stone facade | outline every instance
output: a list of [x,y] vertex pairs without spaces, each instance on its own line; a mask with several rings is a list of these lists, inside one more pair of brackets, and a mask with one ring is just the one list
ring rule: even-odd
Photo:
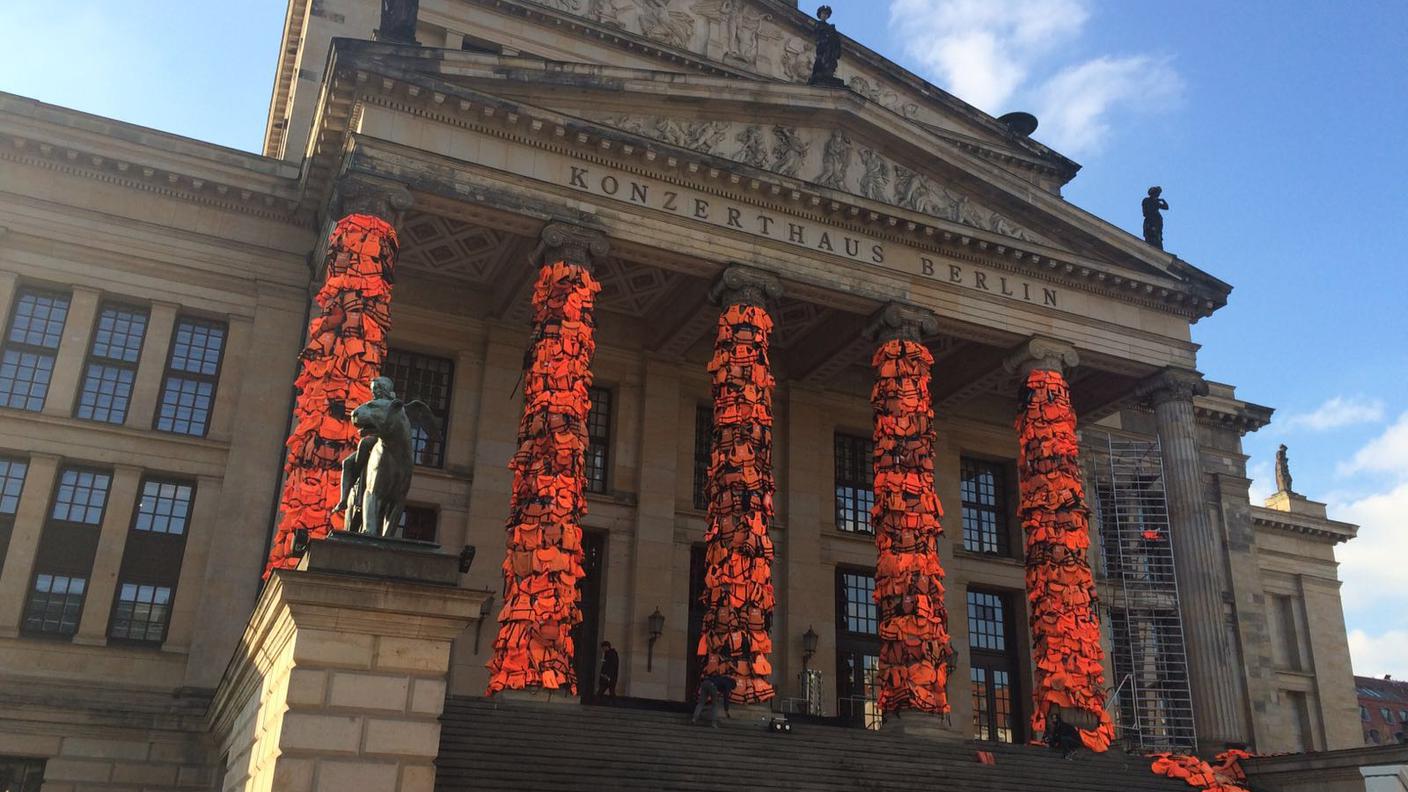
[[[941,550],[956,657],[949,692],[958,729],[975,724],[971,678],[1005,662],[1016,716],[1002,735],[1022,739],[1031,675],[1020,538],[1015,523],[1017,377],[1002,362],[1037,336],[1080,351],[1070,378],[1083,427],[1164,444],[1178,551],[1188,639],[1204,653],[1192,680],[1207,745],[1243,741],[1261,750],[1333,749],[1360,743],[1332,548],[1355,530],[1296,500],[1250,505],[1241,436],[1266,424],[1271,413],[1198,376],[1190,325],[1223,305],[1230,286],[1059,199],[1076,165],[851,42],[842,68],[849,90],[808,87],[792,77],[810,22],[789,2],[741,4],[464,0],[422,5],[418,48],[370,42],[379,4],[364,0],[291,1],[263,156],[239,153],[3,94],[0,98],[0,323],[8,330],[25,293],[66,296],[45,398],[0,410],[0,456],[24,462],[0,584],[0,754],[48,760],[45,790],[145,788],[243,788],[232,763],[277,788],[323,788],[345,770],[396,774],[403,789],[428,765],[440,670],[388,668],[366,634],[339,635],[305,667],[296,641],[256,661],[262,678],[236,693],[243,625],[278,622],[270,604],[305,581],[283,572],[260,593],[296,367],[325,229],[341,212],[335,180],[346,174],[411,191],[415,207],[396,222],[401,241],[390,347],[444,374],[442,456],[417,469],[411,497],[444,549],[475,545],[480,559],[456,581],[460,590],[497,592],[531,288],[529,260],[548,221],[589,227],[612,240],[599,275],[597,384],[604,389],[598,468],[584,525],[597,550],[589,624],[621,652],[620,694],[681,702],[692,694],[692,559],[706,527],[697,499],[697,415],[710,396],[705,365],[717,311],[707,300],[710,280],[735,262],[769,271],[783,286],[775,317],[775,681],[783,698],[798,699],[802,667],[821,672],[823,715],[865,710],[842,694],[846,660],[866,657],[866,635],[837,619],[842,576],[873,573],[874,537],[847,529],[837,448],[871,433],[868,316],[893,301],[933,311],[936,487],[948,513]],[[77,418],[107,308],[136,305],[146,317],[125,417],[117,424]],[[199,432],[174,432],[162,419],[189,318],[226,328]],[[77,528],[54,516],[66,470],[106,475],[105,506],[79,527],[95,539],[91,565],[55,565],[45,539]],[[495,627],[490,620],[436,638],[449,694],[481,695]],[[164,568],[124,556],[147,548],[151,481],[190,485],[189,517]],[[976,464],[994,477],[992,547],[964,541],[965,479]],[[1004,656],[980,659],[966,616],[970,591],[1006,602]],[[307,728],[377,766],[314,767],[274,756]],[[156,630],[132,641],[128,584],[167,589],[168,608]],[[58,573],[86,581],[83,596],[34,598]],[[280,735],[261,733],[253,702],[287,707]],[[658,606],[666,621],[652,652],[645,620]],[[382,755],[392,743],[422,751],[399,766]],[[818,634],[816,654],[804,658],[802,634]]]

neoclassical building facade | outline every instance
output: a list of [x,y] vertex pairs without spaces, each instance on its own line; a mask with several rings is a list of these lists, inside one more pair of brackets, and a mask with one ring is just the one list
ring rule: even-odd
[[1232,286],[1061,199],[1079,165],[849,40],[833,87],[811,85],[813,19],[784,0],[720,3],[649,0],[424,0],[411,43],[378,33],[380,5],[369,0],[290,0],[262,155],[239,152],[11,95],[0,95],[0,729],[0,763],[45,774],[44,789],[209,788],[221,765],[219,698],[260,597],[266,563],[294,550],[279,505],[308,323],[329,314],[311,300],[329,278],[329,233],[349,216],[377,218],[395,233],[382,374],[437,415],[439,427],[418,430],[404,536],[477,553],[452,586],[490,599],[484,613],[448,639],[442,697],[484,695],[505,599],[503,561],[523,398],[539,267],[568,261],[598,281],[583,466],[582,566],[573,668],[592,701],[602,640],[620,652],[619,695],[658,702],[691,701],[701,672],[700,641],[716,616],[705,604],[714,458],[719,320],[740,304],[769,316],[771,514],[754,539],[771,544],[768,666],[752,666],[785,711],[874,726],[884,615],[878,611],[874,408],[875,352],[896,339],[924,348],[932,407],[932,483],[942,507],[948,727],[976,740],[1028,740],[1043,634],[1030,623],[1022,427],[1033,372],[1052,374],[1070,390],[1089,525],[1104,692],[1119,740],[1136,749],[1247,746],[1265,752],[1337,749],[1362,742],[1332,549],[1356,531],[1295,492],[1253,505],[1240,437],[1269,423],[1271,411],[1200,375],[1191,325],[1225,305]]

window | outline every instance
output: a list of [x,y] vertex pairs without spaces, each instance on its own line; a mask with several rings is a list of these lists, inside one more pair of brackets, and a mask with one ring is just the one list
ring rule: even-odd
[[70,638],[76,631],[88,585],[112,476],[107,472],[81,468],[64,468],[60,470],[49,519],[41,535],[35,563],[35,571],[21,629],[27,634]]
[[69,306],[69,294],[26,288],[19,291],[12,307],[11,320],[0,357],[0,406],[30,411],[40,411],[44,406]]
[[207,433],[227,331],[223,322],[181,316],[177,321],[154,427],[161,431],[204,437]]
[[1369,739],[1371,743],[1375,744],[1379,744],[1381,741],[1380,732],[1376,729],[1371,729],[1369,732]]
[[1364,721],[1370,721],[1370,716],[1369,711],[1366,706],[1361,705],[1360,708],[1361,719]]
[[1001,464],[966,457],[961,459],[960,499],[964,549],[974,552],[1002,555],[1010,554],[1006,515],[1006,488],[1004,468]]
[[835,493],[836,526],[840,531],[856,533],[874,533],[871,521],[871,509],[874,504],[874,493],[873,442],[867,438],[837,433],[834,437]]
[[20,497],[27,471],[28,461],[18,458],[0,457],[0,569],[3,569],[5,559],[12,534]]
[[707,510],[709,503],[708,482],[711,459],[713,432],[713,411],[711,405],[699,405],[696,409],[694,433],[693,472],[693,505],[696,510]]
[[1380,712],[1383,719],[1387,724],[1391,724],[1394,722],[1391,710],[1385,708],[1381,708]]
[[45,760],[0,756],[0,792],[40,792],[45,766]]
[[144,309],[114,304],[104,304],[101,309],[90,346],[84,378],[75,412],[77,418],[119,424],[125,421],[147,324],[147,313]]
[[415,464],[431,467],[443,467],[445,463],[445,451],[454,367],[454,361],[402,350],[390,349],[383,365],[383,375],[393,379],[398,397],[406,401],[421,400],[439,420],[439,432],[434,432],[431,427],[412,426]]
[[1003,593],[970,589],[967,593],[967,609],[971,666],[970,681],[973,700],[973,726],[975,739],[988,741],[1015,742],[1020,739],[1019,699],[1015,688],[1017,664],[1011,633],[1009,597]]
[[415,506],[408,505],[403,512],[401,521],[402,537],[406,539],[429,542],[435,542],[437,537],[438,519],[438,511],[435,507]]
[[1403,710],[1399,710],[1398,715],[1400,723],[1408,724],[1408,709]]
[[838,622],[846,632],[868,635],[878,635],[878,609],[874,598],[875,584],[874,576],[870,574],[843,570],[838,572],[838,592],[840,596]]
[[1273,663],[1278,668],[1294,670],[1302,670],[1304,666],[1299,639],[1299,603],[1296,598],[1285,595],[1271,594],[1270,603],[1273,609],[1271,629],[1273,641],[1272,648]]
[[587,420],[588,446],[586,453],[585,466],[588,492],[607,493],[611,421],[612,393],[607,388],[589,388],[591,407]]
[[159,646],[165,639],[175,590],[179,579],[195,492],[194,482],[148,476],[141,483],[141,495],[135,507],[120,566],[116,592],[108,626],[108,637],[115,641]]

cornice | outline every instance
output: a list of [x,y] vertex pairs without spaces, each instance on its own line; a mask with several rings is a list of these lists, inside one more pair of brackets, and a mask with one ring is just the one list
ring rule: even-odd
[[1348,541],[1356,537],[1359,526],[1345,522],[1330,520],[1323,520],[1302,516],[1265,507],[1252,505],[1250,509],[1254,526],[1274,530],[1328,540],[1335,544]]
[[507,100],[425,74],[409,74],[382,64],[354,63],[335,68],[327,98],[329,112],[341,108],[344,117],[322,116],[317,131],[318,139],[308,177],[310,192],[338,166],[330,157],[345,151],[351,120],[363,104],[379,106],[660,179],[672,180],[736,199],[882,239],[933,250],[939,254],[1177,315],[1192,322],[1211,313],[1223,303],[1195,293],[1197,286],[1129,272],[1113,272],[1112,267],[1061,251],[819,187],[798,180],[759,170],[733,160],[684,149],[543,108]]

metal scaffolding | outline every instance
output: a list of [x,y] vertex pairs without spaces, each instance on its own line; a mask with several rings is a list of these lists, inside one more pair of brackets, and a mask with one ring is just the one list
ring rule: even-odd
[[1116,437],[1105,433],[1082,432],[1082,445],[1086,452],[1087,497],[1102,549],[1101,580],[1109,586],[1106,607],[1112,638],[1112,664],[1117,686],[1111,702],[1122,739],[1132,748],[1146,751],[1194,749],[1196,736],[1167,507],[1159,442]]

